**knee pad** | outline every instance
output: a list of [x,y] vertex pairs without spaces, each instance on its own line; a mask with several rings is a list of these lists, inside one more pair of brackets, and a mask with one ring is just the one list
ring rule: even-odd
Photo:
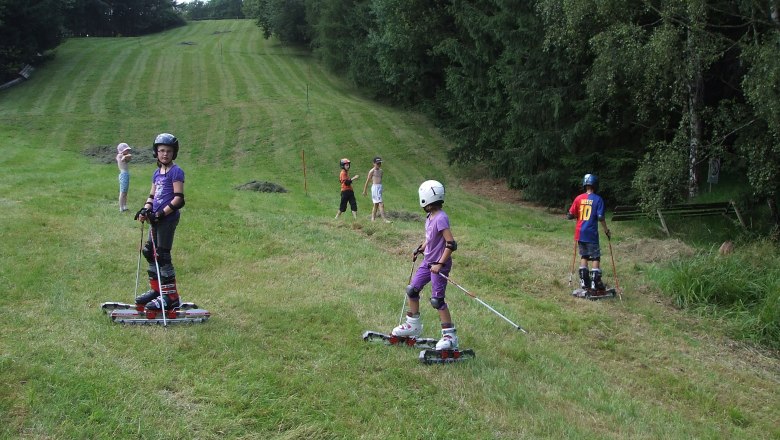
[[429,300],[433,308],[437,310],[443,310],[448,307],[447,306],[446,302],[444,297],[439,298],[433,297]]
[[150,265],[154,265],[154,253],[153,251],[151,242],[147,242],[143,248],[142,253],[145,258]]
[[409,284],[406,288],[406,293],[409,298],[413,300],[419,300],[419,296],[420,290],[410,285]]
[[600,262],[600,256],[596,257],[591,257],[587,260],[591,261]]

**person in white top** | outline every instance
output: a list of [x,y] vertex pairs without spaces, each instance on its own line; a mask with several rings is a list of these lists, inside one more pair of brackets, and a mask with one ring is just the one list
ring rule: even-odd
[[367,196],[367,187],[370,180],[372,183],[371,190],[373,206],[371,216],[371,221],[374,221],[378,210],[382,218],[387,223],[391,222],[385,217],[383,198],[383,187],[382,183],[383,171],[381,167],[382,163],[381,157],[375,157],[373,161],[373,168],[368,173],[366,181],[362,192],[363,196]]
[[119,183],[119,206],[120,212],[124,212],[128,210],[127,205],[127,198],[130,179],[129,168],[129,164],[128,164],[132,157],[131,152],[131,147],[126,143],[121,143],[117,145],[117,150],[116,161],[120,172],[118,177]]

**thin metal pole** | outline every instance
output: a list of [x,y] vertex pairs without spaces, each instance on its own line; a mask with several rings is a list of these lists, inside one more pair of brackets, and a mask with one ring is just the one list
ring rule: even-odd
[[308,195],[307,184],[306,170],[305,155],[305,150],[302,149],[301,153],[303,169],[304,185],[305,194]]
[[610,255],[612,263],[614,280],[615,280],[615,289],[618,294],[621,301],[622,303],[622,294],[621,290],[619,286],[618,278],[616,270],[611,242],[611,238],[612,237],[608,236],[608,242],[610,251]]
[[160,303],[163,317],[163,326],[167,327],[167,322],[165,306],[164,302],[163,291],[160,273],[160,269],[158,259],[156,244],[154,238],[154,228],[150,227],[150,239],[152,244],[156,270],[157,274],[158,282],[158,286],[160,291],[159,294]]
[[455,282],[450,278],[443,274],[439,273],[439,275],[446,279],[449,282],[453,284],[459,288],[463,291],[469,296],[473,298],[493,312],[500,317],[512,325],[517,329],[525,333],[529,333],[527,331],[500,313],[490,306],[473,294],[466,289]]
[[574,240],[574,245],[572,261],[569,277],[569,286],[570,288],[572,284],[573,274],[575,266],[576,258],[577,244],[577,240]]
[[[405,311],[407,300],[407,296],[408,295],[404,294],[404,302],[403,302],[401,314],[399,318],[399,327],[402,323],[405,315]],[[409,278],[409,280],[407,284],[410,285],[414,272],[415,263],[417,256],[418,255],[414,255],[412,259],[412,263]]]
[[141,234],[139,247],[138,258],[137,270],[136,277],[135,292],[134,296],[137,297],[138,295],[138,290],[140,273],[141,259],[142,253],[143,243],[145,228],[145,223],[141,221]]

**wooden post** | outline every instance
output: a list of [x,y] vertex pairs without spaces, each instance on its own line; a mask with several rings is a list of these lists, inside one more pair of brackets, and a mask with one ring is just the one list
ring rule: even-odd
[[668,236],[670,236],[670,233],[665,222],[665,220],[662,214],[660,209],[657,209],[657,214],[661,223],[662,227],[662,228],[667,235]]
[[742,227],[746,229],[747,227],[738,209],[734,200],[731,200],[730,203],[732,208],[733,208],[736,215]]

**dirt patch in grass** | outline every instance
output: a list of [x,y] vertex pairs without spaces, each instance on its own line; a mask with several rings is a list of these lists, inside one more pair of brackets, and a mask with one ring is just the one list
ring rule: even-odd
[[[117,153],[115,145],[96,145],[85,148],[82,152],[83,155],[90,158],[95,162],[103,164],[115,164]],[[156,163],[156,159],[154,158],[150,147],[136,147],[131,145],[132,153],[131,163],[150,164]]]
[[406,221],[417,222],[423,221],[424,217],[420,214],[402,211],[386,211],[385,213],[386,217],[390,220]]
[[645,263],[654,263],[672,260],[684,257],[690,257],[695,254],[695,250],[683,242],[677,239],[667,239],[663,240],[647,238],[640,238],[635,240],[626,240],[615,246],[620,249],[620,254],[625,255],[630,255],[632,259],[636,259]]
[[466,191],[473,194],[478,195],[487,199],[507,203],[520,203],[522,200],[522,193],[521,191],[508,188],[507,184],[505,179],[472,179],[461,182],[462,188]]
[[240,190],[244,190],[260,192],[273,193],[286,193],[288,192],[285,188],[280,185],[271,182],[254,180],[249,182],[235,187],[235,189]]
[[522,191],[509,188],[505,179],[491,178],[473,178],[461,181],[461,186],[466,192],[480,196],[486,199],[502,203],[517,204],[521,204],[525,207],[534,208],[548,213],[559,214],[565,210],[552,208],[536,204],[523,199],[522,195]]

